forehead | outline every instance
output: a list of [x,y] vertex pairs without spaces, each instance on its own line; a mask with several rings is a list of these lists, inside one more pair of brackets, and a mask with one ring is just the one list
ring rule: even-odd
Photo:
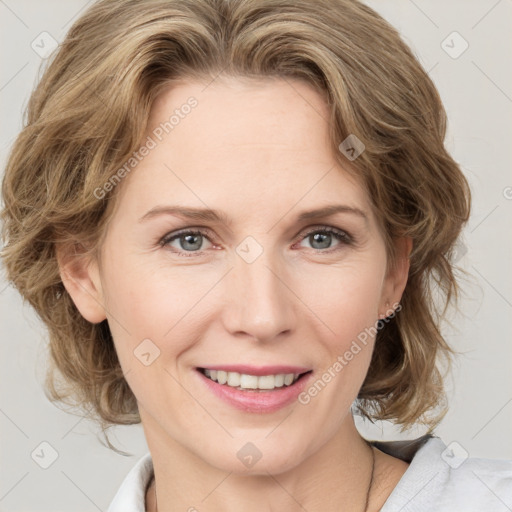
[[368,208],[367,197],[360,183],[343,168],[333,153],[328,130],[329,111],[323,96],[310,85],[300,80],[271,78],[254,80],[224,77],[211,83],[192,81],[177,83],[162,92],[153,105],[144,141],[150,138],[156,143],[147,156],[139,162],[127,181],[133,182],[126,192],[138,210],[178,199],[192,206],[210,206],[216,209],[224,209],[231,206],[243,211],[253,208],[262,208],[263,202],[282,210],[300,202],[306,207],[340,200],[362,208]]

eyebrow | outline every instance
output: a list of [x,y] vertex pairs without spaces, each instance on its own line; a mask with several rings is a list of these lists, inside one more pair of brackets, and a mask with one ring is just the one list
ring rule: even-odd
[[[159,205],[146,212],[139,220],[139,222],[144,222],[150,219],[163,214],[176,216],[186,218],[197,221],[214,222],[221,222],[231,227],[232,221],[222,212],[214,209],[204,208],[193,208],[181,206],[171,206]],[[347,213],[355,215],[361,218],[368,224],[369,219],[367,213],[359,208],[340,204],[331,204],[319,208],[301,212],[297,217],[298,222],[319,218],[329,217],[337,213]]]

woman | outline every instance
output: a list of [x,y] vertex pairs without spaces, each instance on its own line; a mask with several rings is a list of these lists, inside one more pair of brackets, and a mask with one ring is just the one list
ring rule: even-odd
[[[142,423],[150,452],[135,465],[114,498],[108,512],[190,510],[299,511],[498,510],[512,495],[512,463],[505,461],[456,459],[433,431],[444,413],[442,377],[435,360],[452,352],[439,331],[439,315],[457,294],[452,258],[455,243],[470,213],[470,192],[464,175],[444,147],[446,115],[434,85],[394,29],[367,6],[353,0],[326,1],[150,0],[146,2],[113,0],[97,2],[75,23],[31,98],[27,125],[18,137],[8,161],[3,185],[5,246],[3,256],[8,275],[49,327],[51,358],[47,387],[52,400],[73,400],[83,408],[93,407],[102,425]],[[365,441],[354,426],[353,409],[373,420],[389,419],[405,428],[418,423],[429,426],[429,434],[412,442],[382,443]],[[434,303],[433,292],[444,294],[444,304]],[[57,385],[56,374],[63,375],[68,387]]]

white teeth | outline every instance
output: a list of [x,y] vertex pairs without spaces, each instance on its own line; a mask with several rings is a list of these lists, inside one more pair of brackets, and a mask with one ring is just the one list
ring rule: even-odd
[[281,387],[284,385],[285,375],[283,374],[279,374],[274,376],[274,386],[277,387]]
[[[245,389],[257,389],[259,386],[259,378],[256,376],[254,376],[246,374],[242,374],[240,377],[240,381],[239,383],[240,387],[241,387]],[[229,382],[228,380],[228,384],[231,385]]]
[[260,376],[256,376],[248,374],[241,374],[237,372],[228,372],[220,370],[211,370],[205,369],[203,373],[212,380],[216,382],[240,389],[251,389],[270,390],[293,384],[298,378],[300,374],[281,374]]
[[293,381],[294,378],[294,374],[286,374],[284,380],[284,384],[286,385],[290,385]]
[[[255,382],[254,388],[265,389],[269,389],[269,390],[273,389],[279,386],[276,386],[276,377],[278,376],[269,375],[267,376],[253,377],[253,378]],[[284,379],[280,379],[283,381],[284,383]]]
[[240,374],[236,372],[227,372],[227,384],[232,387],[239,387],[240,385]]

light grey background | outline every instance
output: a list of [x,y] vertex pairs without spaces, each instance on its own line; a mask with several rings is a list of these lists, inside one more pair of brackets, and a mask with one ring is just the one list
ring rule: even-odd
[[[473,212],[462,242],[467,250],[458,263],[473,275],[473,279],[464,285],[465,296],[461,302],[462,315],[453,316],[454,325],[445,329],[447,341],[466,354],[459,358],[448,384],[451,409],[437,432],[447,444],[455,442],[473,457],[512,458],[511,420],[512,416],[512,328],[511,324],[512,300],[511,266],[512,256],[512,177],[511,170],[512,110],[512,0],[402,0],[373,0],[367,2],[399,29],[438,87],[449,116],[447,146],[468,177],[473,191]],[[29,307],[24,306],[18,293],[2,279],[0,283],[0,451],[0,511],[105,511],[127,472],[148,449],[140,426],[115,428],[113,440],[121,449],[133,453],[133,457],[123,457],[102,446],[96,438],[97,426],[65,413],[48,402],[42,391],[45,362],[46,333]],[[2,122],[0,126],[0,163],[3,171],[9,148],[21,126],[23,110],[36,80],[42,58],[30,47],[33,41],[41,47],[41,32],[47,32],[58,41],[62,40],[70,25],[89,3],[82,0],[53,1],[23,0],[0,0],[0,105]],[[401,433],[388,424],[370,426],[359,423],[362,433],[373,438],[412,438],[422,431]],[[30,457],[33,452],[41,454],[40,442],[48,442],[59,455],[49,469],[43,469]],[[43,452],[48,460],[52,449],[42,446]],[[470,46],[457,57],[464,44],[464,39]]]

